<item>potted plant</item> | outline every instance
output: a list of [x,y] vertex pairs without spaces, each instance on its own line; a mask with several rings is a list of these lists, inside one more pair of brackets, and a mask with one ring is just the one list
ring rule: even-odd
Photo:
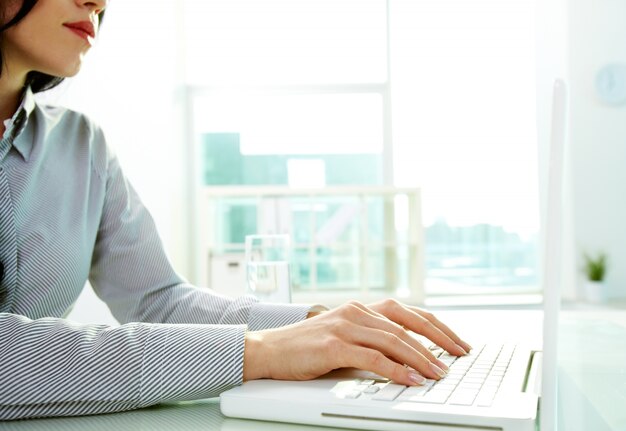
[[606,285],[604,281],[607,269],[607,257],[605,253],[601,252],[594,256],[592,256],[586,253],[583,254],[584,262],[584,271],[586,276],[585,287],[585,292],[587,299],[591,302],[599,303],[607,301]]

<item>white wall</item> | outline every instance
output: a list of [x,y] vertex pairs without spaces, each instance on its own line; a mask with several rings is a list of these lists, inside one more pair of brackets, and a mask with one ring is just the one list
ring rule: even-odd
[[[599,101],[594,92],[594,81],[597,71],[606,64],[616,62],[626,63],[626,2],[619,0],[570,0],[569,5],[569,65],[571,96],[571,107],[570,135],[574,217],[575,245],[578,259],[577,268],[582,265],[580,257],[583,250],[590,252],[607,251],[609,258],[609,266],[607,281],[612,296],[626,297],[626,200],[626,104],[615,107],[606,106]],[[579,271],[578,284],[580,289],[582,278]]]

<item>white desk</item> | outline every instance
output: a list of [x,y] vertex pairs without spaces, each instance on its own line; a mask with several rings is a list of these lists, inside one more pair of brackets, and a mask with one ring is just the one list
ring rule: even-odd
[[[560,377],[560,430],[583,431],[626,430],[626,311],[593,311],[562,311]],[[267,431],[299,430],[320,431],[333,429],[287,424],[232,419],[221,416],[218,399],[166,405],[122,413],[83,417],[43,419],[0,423],[0,431],[148,431],[244,430]],[[462,334],[471,331],[484,341],[516,340],[527,342],[531,340],[540,341],[541,335],[542,314],[540,310],[522,311],[508,311],[487,310],[483,311],[449,311],[436,313],[443,320]]]
[[268,431],[305,430],[314,431],[333,430],[329,428],[313,427],[225,418],[220,412],[218,399],[212,399],[193,402],[157,406],[144,409],[120,413],[70,418],[53,418],[0,423],[0,430],[5,431],[196,431],[200,430],[205,431]]
[[570,431],[626,431],[626,311],[607,310],[603,311],[594,310],[585,312],[574,311],[561,313],[559,338],[559,429]]

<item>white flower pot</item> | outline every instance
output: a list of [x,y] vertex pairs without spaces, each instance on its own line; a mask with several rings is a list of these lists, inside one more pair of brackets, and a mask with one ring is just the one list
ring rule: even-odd
[[588,302],[595,303],[602,303],[606,302],[607,298],[607,288],[606,284],[602,281],[597,281],[585,280],[584,286],[585,296]]

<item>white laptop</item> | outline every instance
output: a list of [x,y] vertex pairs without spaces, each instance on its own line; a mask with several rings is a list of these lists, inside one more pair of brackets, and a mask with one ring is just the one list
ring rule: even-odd
[[221,394],[221,410],[224,415],[231,417],[347,428],[377,430],[436,430],[440,431],[481,430],[526,431],[535,430],[538,424],[538,410],[541,403],[541,431],[553,431],[556,427],[556,341],[560,296],[560,274],[561,238],[560,229],[562,190],[562,157],[564,143],[566,94],[564,84],[558,80],[554,86],[552,128],[544,257],[544,339],[543,353],[527,347],[511,344],[489,344],[478,346],[467,356],[456,358],[432,345],[433,350],[450,368],[449,375],[437,382],[432,381],[424,386],[405,387],[368,372],[351,369],[338,370],[311,381],[254,380]]

